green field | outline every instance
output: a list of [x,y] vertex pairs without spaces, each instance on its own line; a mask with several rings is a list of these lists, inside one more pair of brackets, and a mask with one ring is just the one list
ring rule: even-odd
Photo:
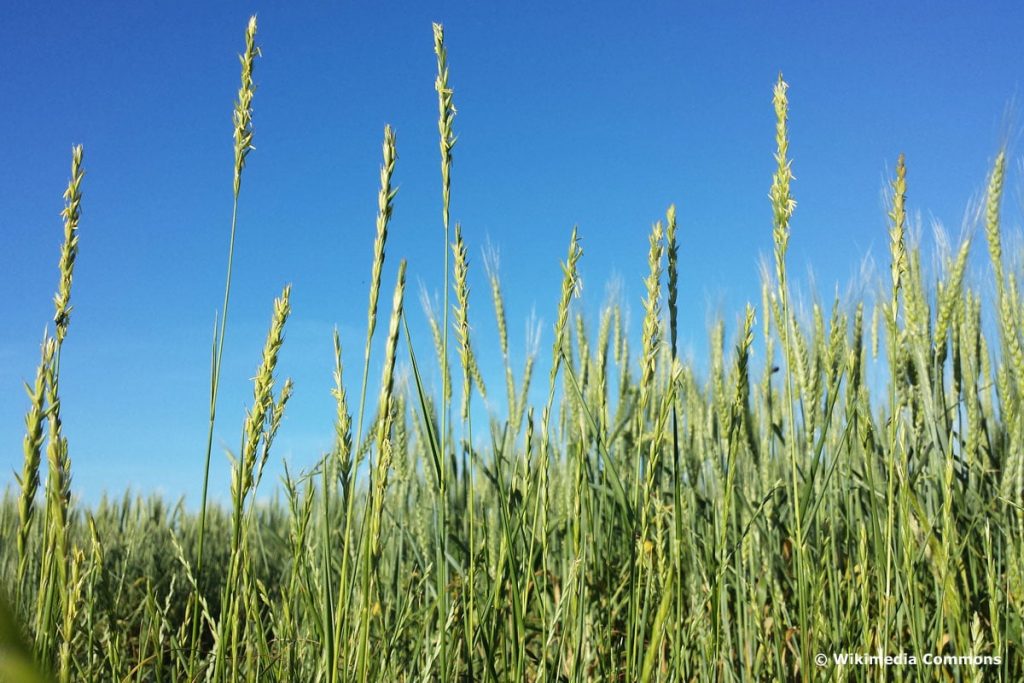
[[[906,162],[893,154],[886,277],[860,301],[795,296],[786,271],[792,213],[787,87],[781,76],[774,87],[776,171],[767,182],[773,219],[763,238],[775,257],[739,328],[712,325],[708,357],[687,363],[678,353],[678,255],[687,245],[673,206],[651,230],[639,336],[626,328],[625,302],[613,300],[589,318],[576,298],[583,248],[577,230],[567,231],[560,290],[549,292],[553,345],[533,349],[522,365],[511,363],[501,279],[495,264],[486,264],[491,290],[468,292],[469,246],[448,215],[456,96],[449,87],[444,31],[435,24],[441,180],[438,245],[444,259],[444,306],[429,321],[433,339],[409,333],[404,261],[395,282],[381,282],[392,206],[395,136],[385,130],[374,251],[366,255],[370,281],[365,348],[336,348],[334,448],[309,471],[289,471],[282,482],[260,480],[293,388],[275,368],[290,314],[288,286],[274,304],[238,451],[234,454],[229,505],[207,501],[208,474],[196,512],[157,498],[105,499],[90,509],[71,499],[75,443],[66,441],[61,426],[60,358],[70,322],[81,202],[89,202],[82,149],[75,147],[65,203],[55,314],[28,389],[23,468],[0,504],[0,681],[403,681],[1024,680],[1024,307],[1012,258],[1002,250],[1001,220],[1007,154],[995,155],[977,231],[941,257],[933,274],[908,234]],[[248,25],[234,120],[236,217],[253,140],[252,113],[259,53],[255,18]],[[228,320],[233,255],[229,255],[222,312],[212,343],[211,400],[207,473]],[[504,375],[481,377],[470,325],[470,303],[475,323],[497,328]],[[914,665],[837,664],[840,653],[931,657]],[[965,277],[971,250],[988,251],[984,282]],[[485,389],[507,411],[487,411],[480,399]]]

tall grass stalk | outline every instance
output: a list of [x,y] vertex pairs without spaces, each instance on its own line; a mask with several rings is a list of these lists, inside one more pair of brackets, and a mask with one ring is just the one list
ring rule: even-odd
[[435,56],[437,61],[437,76],[435,82],[435,89],[438,95],[440,147],[442,186],[442,220],[444,231],[443,253],[444,265],[444,300],[442,332],[443,338],[441,349],[442,403],[440,414],[440,483],[437,500],[438,508],[436,575],[438,646],[438,667],[441,681],[448,680],[448,647],[446,629],[448,614],[447,586],[448,580],[448,481],[447,462],[449,427],[447,419],[450,375],[448,368],[449,290],[450,191],[453,150],[456,140],[453,130],[453,120],[456,112],[453,100],[453,92],[448,81],[447,49],[444,40],[444,27],[436,22],[433,26]]
[[[366,339],[364,349],[364,360],[357,419],[354,452],[357,461],[353,464],[358,467],[358,458],[363,442],[363,425],[373,337],[376,329],[377,313],[388,231],[397,189],[392,187],[392,178],[397,160],[396,135],[390,126],[385,126],[382,148],[383,161],[380,171],[380,187],[378,193],[378,206],[370,283]],[[337,591],[337,611],[334,617],[334,632],[329,649],[330,659],[340,650],[342,642],[348,639],[350,628],[348,616],[351,612],[349,582],[350,562],[352,554],[352,529],[355,498],[353,489],[355,473],[352,462],[347,462],[343,468],[345,485],[344,495],[345,507],[341,566]],[[344,392],[340,382],[340,348],[336,337],[336,355],[338,366],[335,392]],[[328,681],[333,681],[337,674],[337,666],[332,663],[327,670]],[[325,506],[331,493],[325,488]]]
[[[208,430],[204,461],[203,483],[200,498],[200,510],[196,568],[197,577],[202,575],[203,567],[209,475],[223,354],[226,336],[232,277],[239,200],[242,175],[249,153],[254,149],[253,142],[254,134],[252,116],[252,104],[255,92],[253,73],[256,58],[261,54],[256,42],[257,21],[255,15],[250,18],[245,33],[245,50],[239,57],[241,64],[241,82],[233,112],[234,136],[234,151],[232,212],[223,302],[219,318],[219,329],[215,328],[212,358]],[[190,643],[191,651],[189,671],[190,676],[194,675],[199,634],[199,594],[197,589],[193,599],[193,611],[194,621]]]
[[[54,338],[44,337],[42,359],[37,374],[37,387],[42,387],[42,399],[34,397],[26,420],[25,465],[21,479],[22,488],[19,512],[19,537],[27,548],[32,515],[27,512],[33,506],[41,455],[43,414],[39,412],[45,403],[47,477],[45,485],[41,556],[36,594],[35,629],[39,659],[50,663],[59,652],[57,671],[61,683],[70,679],[70,657],[67,641],[71,636],[68,627],[76,609],[71,577],[72,563],[70,506],[71,500],[71,465],[62,423],[59,385],[61,352],[70,321],[73,273],[78,253],[78,227],[80,218],[83,148],[79,145],[72,148],[71,177],[64,193],[63,239],[58,266],[59,284],[54,299]],[[19,560],[19,575],[25,573],[25,560]]]

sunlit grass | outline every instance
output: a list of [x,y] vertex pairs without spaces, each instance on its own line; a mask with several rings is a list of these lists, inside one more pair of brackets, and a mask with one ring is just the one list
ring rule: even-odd
[[[206,478],[198,514],[156,498],[104,500],[89,510],[71,501],[72,453],[60,422],[60,357],[69,327],[84,178],[82,148],[73,150],[53,325],[28,388],[23,469],[0,507],[0,575],[7,596],[0,612],[0,674],[5,680],[164,681],[637,681],[853,679],[1021,680],[1024,615],[1024,310],[1015,269],[1003,260],[1000,214],[1007,160],[1002,150],[993,164],[983,218],[996,296],[964,276],[972,242],[966,238],[931,279],[907,233],[908,164],[900,154],[890,192],[890,278],[877,297],[796,304],[786,272],[793,211],[787,84],[779,77],[774,89],[776,171],[771,179],[764,248],[773,248],[774,268],[736,330],[712,326],[710,356],[691,365],[680,358],[678,327],[679,254],[687,249],[685,212],[672,206],[650,231],[638,353],[631,355],[623,301],[611,300],[591,322],[579,302],[582,232],[567,228],[561,287],[548,295],[554,321],[543,403],[529,404],[538,350],[529,348],[523,368],[511,363],[502,279],[493,252],[485,261],[489,290],[483,298],[468,288],[479,240],[449,216],[455,154],[455,107],[443,28],[434,25],[441,187],[444,309],[427,315],[433,339],[410,335],[405,260],[398,265],[381,363],[372,357],[391,213],[398,198],[391,180],[398,158],[395,132],[385,129],[365,342],[357,403],[350,403],[344,378],[347,356],[335,333],[334,446],[309,471],[286,473],[271,503],[257,503],[256,492],[293,387],[276,370],[290,309],[290,286],[275,301],[232,474],[230,508],[206,504]],[[253,64],[258,52],[255,18],[248,24],[235,123],[234,207],[239,206],[242,170],[252,149]],[[989,666],[947,664],[907,670],[834,665],[832,653],[988,656]],[[232,220],[225,293],[212,347],[210,435],[214,429],[237,224]],[[494,352],[474,345],[473,330],[489,302],[500,343]],[[482,377],[478,353],[501,353],[501,378]],[[505,393],[505,410],[482,407],[485,384]],[[437,393],[422,378],[434,362],[443,380]],[[375,396],[369,369],[375,362],[383,368]]]

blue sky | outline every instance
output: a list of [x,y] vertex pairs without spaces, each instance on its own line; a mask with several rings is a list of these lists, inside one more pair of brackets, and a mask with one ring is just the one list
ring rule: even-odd
[[[398,133],[397,201],[388,248],[386,303],[400,256],[409,258],[412,326],[423,331],[418,284],[441,291],[441,233],[432,21],[445,23],[457,114],[452,210],[471,247],[473,331],[496,389],[493,320],[479,251],[488,240],[499,249],[514,350],[520,359],[530,312],[545,321],[542,348],[548,348],[562,259],[572,225],[579,223],[584,242],[584,306],[591,317],[615,277],[634,312],[639,308],[649,226],[674,201],[681,217],[681,343],[700,358],[709,321],[721,315],[732,327],[746,300],[759,300],[758,260],[770,250],[771,221],[767,195],[773,163],[772,84],[781,70],[789,83],[796,200],[790,267],[826,295],[855,278],[866,257],[885,264],[886,239],[882,187],[899,151],[908,154],[910,210],[920,214],[927,244],[933,220],[957,233],[1001,141],[1016,139],[1020,124],[1010,104],[1022,86],[1020,50],[1024,11],[1018,3],[716,3],[520,3],[300,3],[240,3],[6,4],[0,11],[0,386],[0,467],[20,470],[25,397],[20,384],[33,373],[44,326],[51,318],[61,226],[59,216],[72,144],[84,144],[86,175],[72,322],[62,362],[63,415],[71,449],[75,493],[88,501],[127,488],[198,498],[205,440],[211,327],[221,298],[231,205],[231,116],[245,21],[257,11],[263,56],[256,65],[255,144],[243,181],[233,297],[211,481],[212,496],[226,497],[229,472],[224,450],[236,445],[274,295],[293,282],[293,310],[279,369],[297,382],[276,454],[298,468],[310,466],[330,443],[331,328],[341,329],[350,383],[356,381],[360,364],[383,126],[390,122]],[[1020,216],[1019,193],[1013,191],[1005,213],[1014,227]],[[420,356],[429,356],[428,339],[420,333]]]

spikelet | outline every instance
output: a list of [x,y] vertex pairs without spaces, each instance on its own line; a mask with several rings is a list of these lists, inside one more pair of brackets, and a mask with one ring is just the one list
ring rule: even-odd
[[515,404],[515,414],[511,432],[517,435],[527,409],[527,398],[539,349],[540,341],[541,325],[533,320],[527,327],[527,340],[526,357],[520,389],[519,397]]
[[374,557],[378,557],[380,553],[381,519],[389,472],[393,457],[393,445],[391,437],[391,431],[394,415],[394,372],[397,354],[397,346],[403,309],[405,282],[406,262],[403,258],[399,266],[385,351],[385,361],[382,373],[379,406],[380,418],[377,425],[378,458],[373,483],[374,488],[371,509],[371,532],[372,546],[371,551]]
[[879,346],[879,325],[880,307],[876,304],[872,309],[871,325],[870,329],[871,341],[871,349],[872,359],[877,359]]
[[470,362],[470,374],[474,384],[482,397],[486,398],[487,393],[482,374],[475,354],[471,354],[469,358]]
[[864,348],[863,329],[864,307],[863,302],[858,302],[854,316],[853,337],[853,347],[848,351],[847,374],[849,378],[850,386],[849,392],[850,400],[856,402],[863,381]]
[[725,419],[727,415],[727,401],[725,379],[726,372],[725,363],[725,328],[723,320],[717,319],[709,331],[709,346],[711,355],[710,378],[709,382],[711,389],[711,399],[714,409],[711,419]]
[[552,358],[551,379],[552,384],[562,360],[562,354],[566,341],[566,332],[570,300],[574,294],[578,292],[581,286],[578,271],[578,262],[584,252],[580,246],[577,227],[573,227],[566,261],[562,265],[563,277],[554,333],[555,338],[553,346]]
[[772,415],[774,400],[772,381],[775,369],[775,338],[771,332],[771,322],[773,314],[772,299],[770,288],[770,277],[764,272],[761,279],[761,294],[762,326],[765,358],[763,368],[763,374],[761,382],[761,393],[763,397],[765,411],[768,416]]
[[274,374],[283,340],[284,326],[291,311],[290,304],[290,284],[283,288],[281,296],[274,301],[272,321],[264,346],[261,363],[254,378],[253,405],[247,410],[243,434],[243,444],[240,463],[240,476],[233,484],[238,488],[234,493],[238,502],[244,502],[253,485],[260,442],[265,433],[267,420],[272,417],[275,405],[273,396]]
[[378,196],[378,210],[376,220],[376,234],[373,249],[373,261],[370,284],[366,351],[367,357],[375,329],[380,288],[389,223],[393,212],[393,202],[398,190],[392,188],[391,181],[397,157],[396,150],[396,137],[390,126],[386,126],[384,132],[384,141],[382,146],[383,162],[380,171],[380,186]]
[[897,158],[896,176],[891,185],[892,189],[892,206],[889,212],[890,228],[891,278],[892,283],[890,316],[895,321],[898,294],[904,284],[908,271],[908,265],[905,241],[906,201],[906,173],[905,156],[901,153]]
[[806,401],[812,394],[812,377],[811,360],[805,335],[796,322],[795,316],[790,316],[790,342],[793,348],[791,363],[793,364],[793,372],[797,381],[798,398],[802,396]]
[[70,499],[71,473],[67,440],[63,433],[61,414],[61,400],[59,396],[56,362],[52,362],[46,369],[46,402],[48,406],[47,464],[48,468],[47,485],[47,514],[50,526],[49,535],[55,545],[52,549],[58,559],[58,566],[61,572],[65,571],[67,557],[68,515]]
[[391,317],[385,351],[385,363],[382,371],[381,386],[381,391],[379,400],[378,443],[388,436],[392,420],[391,412],[394,386],[394,374],[397,352],[397,345],[403,311],[405,284],[406,262],[403,258],[399,265],[396,286],[394,291]]
[[394,466],[402,481],[408,483],[414,481],[413,477],[417,472],[416,468],[418,452],[409,449],[409,428],[406,398],[409,394],[409,376],[404,374],[398,377],[392,400],[392,433],[391,440],[393,453],[401,456],[394,461]]
[[804,356],[800,363],[800,370],[803,374],[801,385],[803,389],[807,406],[807,428],[808,438],[812,434],[820,414],[822,385],[821,378],[821,362],[825,336],[823,315],[821,306],[815,303],[812,308],[812,326],[809,345],[804,335],[797,327],[794,319],[793,328],[796,332],[795,338],[799,343],[799,352]]
[[370,536],[370,555],[376,560],[381,555],[382,518],[384,499],[387,490],[388,474],[393,458],[393,450],[391,439],[385,437],[380,443],[378,450],[378,459],[373,484],[369,522]]
[[980,354],[981,360],[981,385],[986,388],[982,395],[982,403],[985,414],[991,415],[993,412],[992,395],[989,388],[993,386],[993,378],[994,372],[992,366],[992,355],[986,337],[980,333],[980,319],[979,322],[979,333],[978,337],[981,350]]
[[660,303],[662,262],[664,250],[663,235],[663,224],[659,221],[654,224],[650,235],[648,259],[649,273],[645,280],[646,296],[643,304],[645,313],[642,329],[642,346],[640,387],[642,404],[646,405],[653,387],[658,349],[661,342],[660,317],[661,313]]
[[989,252],[995,275],[998,290],[1001,298],[1005,281],[1003,275],[1000,227],[1000,207],[1004,184],[1006,159],[1005,151],[1001,150],[995,161],[987,189],[985,230],[988,243]]
[[294,384],[292,378],[287,378],[284,383],[277,398],[273,403],[272,409],[269,413],[262,438],[261,454],[257,468],[254,487],[259,485],[264,468],[268,460],[271,447],[279,429],[285,410],[286,406],[294,391]]
[[509,355],[507,322],[499,274],[499,265],[497,252],[491,248],[484,252],[484,265],[491,289],[492,300],[499,336],[499,342],[505,369],[506,399],[508,403],[509,414],[512,415],[515,409],[515,383],[511,367]]
[[245,38],[245,52],[239,56],[241,64],[241,83],[233,112],[234,134],[234,194],[236,199],[240,192],[241,178],[248,154],[253,148],[252,102],[256,90],[252,79],[255,60],[261,53],[255,41],[257,26],[256,16],[252,16],[247,26]]
[[1005,461],[1002,466],[1000,486],[1001,496],[1013,504],[1019,507],[1024,497],[1024,454],[1022,450],[1024,435],[1021,434],[1022,428],[1018,417],[1015,424],[1011,426],[1008,450]]
[[484,254],[484,266],[491,288],[492,298],[498,330],[500,347],[503,357],[507,359],[509,354],[507,324],[503,298],[501,290],[499,272],[499,258],[494,248],[489,248]]
[[967,436],[964,440],[966,460],[969,468],[973,466],[977,461],[981,443],[984,437],[981,422],[981,405],[979,397],[979,379],[981,372],[980,299],[967,290],[961,335],[963,339],[961,343],[964,347],[964,368],[965,400],[967,419]]
[[944,359],[948,333],[955,310],[962,303],[962,285],[971,241],[969,237],[963,240],[950,269],[947,280],[938,297],[938,308],[933,343],[936,355]]
[[905,328],[908,335],[912,335],[915,341],[920,341],[926,344],[931,341],[927,330],[930,324],[930,312],[921,272],[921,257],[919,248],[915,248],[907,254],[908,269],[903,280]]
[[78,629],[76,623],[79,605],[82,601],[82,593],[86,577],[83,575],[82,568],[84,564],[84,552],[77,547],[70,553],[67,582],[64,588],[67,592],[64,602],[62,620],[59,629],[61,642],[59,648],[59,680],[63,683],[71,680],[72,655],[71,646]]
[[848,319],[846,315],[840,312],[840,304],[837,296],[833,304],[833,308],[829,326],[829,342],[825,355],[825,368],[827,372],[828,385],[827,389],[829,393],[839,390],[837,386],[841,376],[844,362],[847,352],[847,339]]
[[421,288],[421,303],[429,325],[439,365],[444,373],[442,379],[444,390],[443,401],[447,402],[451,400],[452,384],[450,374],[450,365],[446,362],[444,341],[441,328],[429,296],[424,288]]
[[336,403],[335,430],[333,451],[334,461],[339,470],[343,483],[347,486],[351,475],[353,462],[352,441],[352,419],[349,411],[347,397],[343,379],[342,348],[338,331],[336,327],[333,334],[335,361],[335,369],[333,374],[334,386],[331,391]]
[[749,398],[749,359],[753,338],[753,328],[755,321],[755,308],[748,303],[746,307],[743,331],[737,349],[734,395],[732,408],[733,424],[733,429],[739,429],[746,418]]
[[437,59],[437,75],[435,83],[435,89],[438,95],[440,144],[442,183],[443,219],[446,235],[449,223],[450,185],[450,178],[452,163],[452,151],[457,140],[453,132],[453,121],[456,111],[453,101],[453,92],[448,83],[447,51],[444,42],[444,29],[441,24],[433,23],[433,29],[435,54]]
[[66,335],[71,309],[70,300],[73,271],[78,251],[78,225],[80,216],[81,184],[84,174],[82,167],[83,147],[79,145],[72,148],[71,178],[64,194],[65,204],[62,214],[64,225],[64,238],[59,261],[60,280],[58,290],[54,298],[56,337],[58,350]]
[[1002,340],[1004,351],[1012,365],[1012,371],[1018,384],[1024,380],[1024,352],[1018,332],[1014,315],[1013,303],[1019,300],[1017,283],[1015,275],[1011,274],[1008,279],[1008,287],[1000,299],[999,306],[1000,325],[1003,333]]
[[577,311],[574,319],[575,327],[575,337],[577,342],[577,346],[579,361],[579,379],[581,387],[585,390],[588,386],[590,370],[589,363],[589,346],[584,318],[581,312]]
[[776,141],[777,149],[775,157],[777,166],[770,191],[770,198],[773,210],[773,236],[776,265],[776,273],[780,283],[784,280],[784,263],[789,237],[789,223],[796,205],[795,200],[791,197],[790,183],[794,178],[791,169],[791,161],[787,158],[789,141],[787,132],[788,100],[787,95],[788,85],[783,79],[780,73],[773,92],[773,103],[776,116]]
[[461,414],[462,419],[467,419],[469,411],[470,394],[472,387],[472,370],[474,363],[474,358],[470,343],[470,335],[468,317],[468,297],[469,293],[468,278],[468,262],[467,249],[462,236],[461,225],[457,223],[455,227],[455,237],[451,247],[454,259],[454,287],[456,298],[454,309],[454,327],[456,336],[459,343],[459,354],[463,370]]
[[678,295],[678,253],[677,230],[676,208],[673,203],[668,209],[666,215],[666,245],[668,268],[668,303],[670,323],[671,347],[672,359],[676,358],[678,351],[678,307],[677,303]]

